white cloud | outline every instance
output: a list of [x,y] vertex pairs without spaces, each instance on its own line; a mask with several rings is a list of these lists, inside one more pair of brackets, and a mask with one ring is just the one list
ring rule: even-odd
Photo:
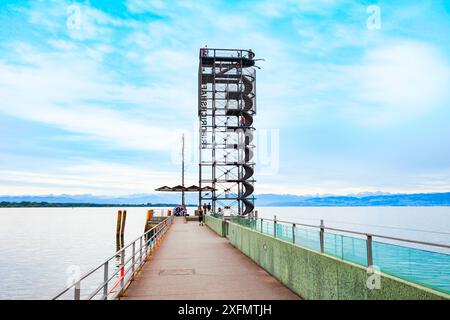
[[[90,59],[84,60],[75,53],[61,54],[45,54],[38,52],[27,46],[20,46],[23,61],[33,66],[10,65],[0,61],[0,111],[9,115],[54,126],[74,133],[86,135],[87,138],[112,146],[129,149],[170,151],[172,142],[178,140],[178,131],[157,119],[158,109],[164,105],[165,109],[174,108],[180,109],[179,99],[184,99],[183,95],[172,95],[164,101],[161,97],[170,93],[157,87],[136,87],[131,85],[123,86],[113,81],[114,76],[99,68],[96,60]],[[120,111],[118,104],[128,104],[126,110]],[[158,104],[149,109],[143,107],[153,103]],[[136,110],[135,115],[131,116],[134,106]]]
[[[260,2],[255,5],[257,9],[258,13],[271,18],[279,18],[290,15],[299,15],[304,13],[320,15],[325,15],[331,12],[334,7],[345,5],[349,1],[341,0],[287,0],[281,1],[265,0],[267,1]],[[347,7],[355,4],[351,3]]]
[[[126,5],[129,11],[133,13],[139,13],[152,12],[157,13],[162,11],[167,8],[167,2],[163,0],[127,0]],[[171,0],[171,5],[175,5],[174,4]]]
[[124,19],[112,16],[90,5],[72,1],[63,0],[59,1],[54,1],[50,5],[44,1],[32,3],[32,7],[29,9],[17,9],[27,14],[29,22],[40,25],[49,30],[63,32],[73,39],[82,41],[87,40],[97,40],[105,42],[114,31],[113,28],[139,28],[144,25],[133,19]]
[[[425,169],[420,173],[399,172],[392,168],[383,168],[383,174],[374,174],[367,169],[367,165],[356,163],[352,163],[352,173],[348,174],[344,165],[341,169],[327,163],[321,167],[310,166],[306,169],[295,172],[295,179],[293,179],[293,174],[279,174],[273,177],[258,177],[257,193],[268,193],[310,195],[328,194],[341,195],[355,194],[367,192],[378,192],[380,191],[392,193],[415,193],[448,192],[450,184],[450,168],[437,171],[429,170]],[[375,171],[379,168],[371,168]]]
[[[160,186],[170,184],[175,185],[179,183],[178,176],[170,172],[158,170],[151,170],[146,167],[132,165],[126,165],[107,162],[92,161],[80,159],[78,163],[56,167],[50,172],[22,170],[18,171],[12,170],[0,170],[0,194],[6,195],[35,194],[47,194],[51,193],[56,194],[68,193],[73,194],[84,194],[89,193],[99,195],[123,195],[141,193],[152,193],[154,189]],[[187,176],[188,181],[195,181],[194,177]]]
[[195,53],[189,55],[179,52],[172,50],[160,50],[150,53],[143,59],[148,68],[150,72],[156,74],[173,78],[173,72],[177,71],[177,74],[185,75],[189,71],[191,72],[196,70],[196,64],[194,63],[197,57]]
[[438,50],[425,44],[417,43],[403,43],[375,49],[368,52],[362,63],[349,66],[340,67],[335,70],[341,78],[342,91],[346,92],[350,107],[342,109],[348,116],[364,124],[375,125],[392,124],[405,121],[419,117],[450,102],[450,67]]
[[238,30],[244,30],[249,29],[249,19],[246,17],[241,15],[231,14],[224,14],[217,16],[214,20],[214,25],[220,30],[228,32],[238,32]]
[[[344,63],[316,61],[309,63],[300,63],[289,70],[295,72],[292,76],[289,85],[278,83],[292,90],[283,97],[296,96],[294,105],[287,104],[290,114],[298,116],[307,116],[308,122],[315,121],[322,121],[324,117],[337,117],[337,121],[373,128],[397,125],[414,121],[425,115],[434,113],[438,110],[446,107],[450,101],[450,65],[448,59],[434,46],[424,43],[407,41],[394,43],[386,39],[385,43],[371,47],[366,47],[361,57],[355,55],[350,62],[345,59]],[[295,126],[302,125],[296,121]],[[289,72],[283,71],[289,76]]]

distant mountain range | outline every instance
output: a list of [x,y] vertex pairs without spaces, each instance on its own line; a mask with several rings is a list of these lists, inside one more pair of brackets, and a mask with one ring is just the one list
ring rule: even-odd
[[[428,194],[388,194],[376,195],[354,196],[332,196],[310,197],[299,197],[295,200],[291,200],[287,199],[282,196],[277,200],[262,203],[261,206],[288,206],[311,207],[322,207],[363,206],[450,206],[450,193],[432,193]],[[265,196],[261,198],[265,201]]]
[[[328,195],[312,195],[304,196],[294,195],[264,194],[256,195],[256,205],[261,206],[293,206],[314,207],[349,206],[450,206],[450,193],[404,194],[379,193],[363,193],[359,194],[342,196]],[[176,203],[180,203],[180,195],[174,194],[138,194],[126,196],[97,196],[88,194],[84,195],[54,195],[32,196],[0,196],[0,202],[36,202],[82,204],[123,205],[130,204],[128,205]],[[191,204],[195,204],[198,200],[197,194],[186,194],[186,203]]]

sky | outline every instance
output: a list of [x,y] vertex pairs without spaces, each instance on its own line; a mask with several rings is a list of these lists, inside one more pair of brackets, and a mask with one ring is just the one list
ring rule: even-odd
[[450,1],[438,0],[419,1],[247,0],[156,0],[24,1],[1,0],[0,5],[0,195],[90,194],[113,195],[152,193],[157,186],[180,184],[180,140],[183,132],[187,140],[187,184],[197,184],[197,73],[199,47],[252,49],[258,59],[257,84],[256,193],[296,194],[301,195],[376,192],[406,193],[450,192]]

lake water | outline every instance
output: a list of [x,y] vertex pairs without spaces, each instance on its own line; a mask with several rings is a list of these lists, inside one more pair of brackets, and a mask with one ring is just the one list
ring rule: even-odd
[[[14,209],[0,209],[0,271],[2,278],[0,285],[0,299],[49,299],[65,286],[72,266],[78,266],[83,274],[98,265],[116,251],[115,236],[117,208],[16,208]],[[433,207],[429,208],[415,207],[309,208],[283,208],[263,207],[258,209],[260,217],[272,218],[276,214],[278,219],[309,224],[319,224],[322,218],[327,226],[431,242],[450,244],[450,207]],[[125,236],[126,244],[143,233],[147,208],[120,208],[128,211]],[[155,208],[156,214],[168,209]]]

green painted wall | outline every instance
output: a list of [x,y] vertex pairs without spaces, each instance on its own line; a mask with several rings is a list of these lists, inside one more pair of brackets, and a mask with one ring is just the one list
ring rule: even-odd
[[226,228],[226,224],[224,221],[224,220],[207,215],[205,218],[205,222],[207,226],[215,232],[222,237],[224,237],[226,233],[225,234]]
[[383,274],[380,279],[381,289],[368,290],[366,283],[369,276],[367,269],[361,266],[343,261],[330,256],[313,251],[257,232],[233,223],[229,223],[228,230],[229,242],[292,290],[305,299],[350,299],[354,300],[367,299],[393,300],[391,299],[408,300],[437,299],[450,299],[448,295]]

